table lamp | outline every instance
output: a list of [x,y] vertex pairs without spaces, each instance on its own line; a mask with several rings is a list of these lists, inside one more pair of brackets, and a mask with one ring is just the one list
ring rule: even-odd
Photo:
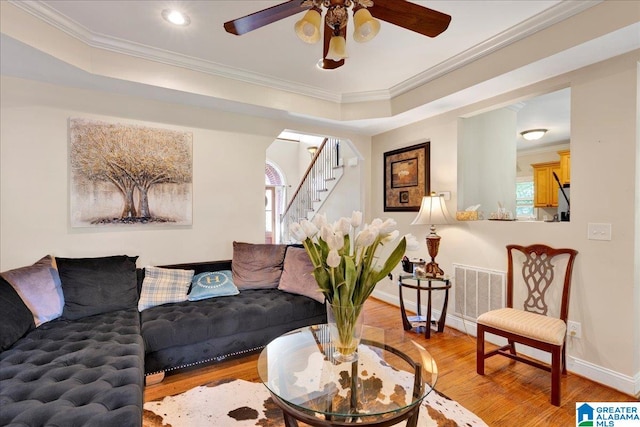
[[444,272],[435,261],[439,248],[441,237],[437,235],[435,225],[448,224],[450,217],[446,205],[442,196],[439,196],[433,191],[430,196],[423,197],[419,213],[411,224],[414,225],[430,225],[430,232],[426,238],[426,243],[431,260],[425,267],[426,276],[433,277],[439,277],[443,276]]

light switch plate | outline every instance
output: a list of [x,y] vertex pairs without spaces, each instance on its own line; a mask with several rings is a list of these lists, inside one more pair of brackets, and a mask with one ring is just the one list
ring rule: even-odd
[[612,228],[611,224],[607,223],[588,223],[588,240],[603,240],[608,241],[612,240]]

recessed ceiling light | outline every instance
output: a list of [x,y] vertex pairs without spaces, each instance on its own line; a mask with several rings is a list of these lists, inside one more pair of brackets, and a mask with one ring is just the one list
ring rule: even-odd
[[190,20],[189,16],[177,10],[166,9],[162,11],[162,17],[167,21],[175,25],[182,26],[186,26],[190,24]]

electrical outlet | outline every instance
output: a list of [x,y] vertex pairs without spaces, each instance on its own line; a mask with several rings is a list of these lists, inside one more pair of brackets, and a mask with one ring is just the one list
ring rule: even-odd
[[580,322],[568,321],[567,326],[567,335],[570,337],[577,338],[581,338],[581,326]]

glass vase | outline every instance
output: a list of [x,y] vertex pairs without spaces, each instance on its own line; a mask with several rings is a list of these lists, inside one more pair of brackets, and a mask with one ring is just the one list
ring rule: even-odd
[[327,320],[329,328],[331,344],[333,348],[333,357],[336,362],[352,362],[357,360],[357,350],[362,334],[364,315],[362,311],[363,305],[340,305],[326,303],[327,315]]

